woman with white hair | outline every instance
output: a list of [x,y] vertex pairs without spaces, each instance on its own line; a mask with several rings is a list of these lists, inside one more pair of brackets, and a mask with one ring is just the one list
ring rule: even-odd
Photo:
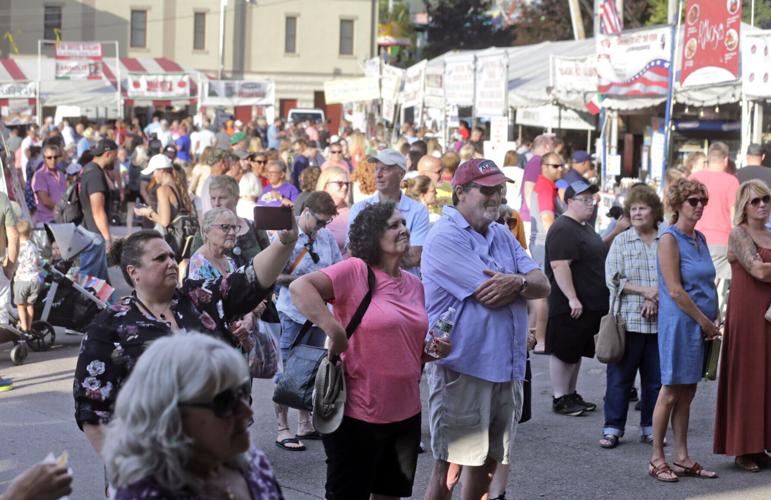
[[278,499],[283,498],[270,464],[262,451],[250,447],[248,427],[251,419],[249,374],[246,362],[236,351],[223,342],[205,334],[192,333],[159,339],[150,346],[137,363],[135,372],[127,381],[116,402],[114,419],[107,428],[102,453],[111,483],[117,490],[114,499],[121,500],[142,498],[229,499]]

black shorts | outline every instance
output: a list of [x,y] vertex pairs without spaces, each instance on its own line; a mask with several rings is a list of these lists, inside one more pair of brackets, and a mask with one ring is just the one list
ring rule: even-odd
[[345,416],[337,431],[323,437],[327,465],[326,498],[330,500],[368,500],[371,494],[400,497],[411,497],[421,436],[421,413],[400,422],[384,424],[373,424]]
[[595,348],[594,335],[598,333],[601,318],[605,313],[584,310],[580,317],[576,319],[571,318],[569,313],[549,317],[546,334],[546,350],[565,363],[577,363],[582,356],[592,358],[595,354]]

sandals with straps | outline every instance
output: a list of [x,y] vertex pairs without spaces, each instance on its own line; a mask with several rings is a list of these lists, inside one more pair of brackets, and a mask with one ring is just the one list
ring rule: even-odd
[[618,446],[619,440],[619,436],[611,434],[605,434],[602,439],[599,440],[599,445],[603,448],[608,449],[612,449]]
[[673,461],[674,470],[676,474],[689,477],[694,477],[706,479],[712,479],[720,477],[717,472],[704,469],[700,464],[696,462],[690,467],[686,467]]
[[667,461],[662,461],[659,465],[655,465],[651,460],[648,470],[649,475],[659,481],[666,482],[677,482],[680,480],[677,476],[666,462]]

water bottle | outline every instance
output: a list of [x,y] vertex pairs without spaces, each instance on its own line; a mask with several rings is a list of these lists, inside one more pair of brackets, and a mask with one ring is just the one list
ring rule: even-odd
[[444,340],[449,338],[454,325],[456,311],[454,307],[449,307],[439,318],[431,329],[430,331],[431,339],[425,346],[425,352],[429,355],[435,358],[439,358],[437,347],[436,339]]

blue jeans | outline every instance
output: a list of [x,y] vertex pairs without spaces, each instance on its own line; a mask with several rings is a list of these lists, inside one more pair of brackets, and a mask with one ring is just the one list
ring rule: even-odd
[[90,231],[84,231],[84,233],[90,236],[92,241],[80,254],[80,274],[99,278],[109,282],[105,242],[101,235]]
[[[283,362],[286,363],[287,356],[290,348],[294,342],[301,329],[303,324],[296,322],[283,313],[279,311],[279,315],[281,326],[280,348]],[[323,347],[326,335],[322,330],[315,326],[312,326],[309,332],[305,336],[303,344],[318,347]]]
[[626,339],[625,353],[623,359],[617,363],[608,364],[606,373],[607,379],[604,407],[605,421],[603,434],[610,435],[623,436],[627,417],[630,391],[633,386],[638,368],[641,376],[641,389],[640,394],[641,410],[640,423],[641,435],[646,436],[652,434],[652,415],[661,385],[658,344],[658,335],[627,332]]

